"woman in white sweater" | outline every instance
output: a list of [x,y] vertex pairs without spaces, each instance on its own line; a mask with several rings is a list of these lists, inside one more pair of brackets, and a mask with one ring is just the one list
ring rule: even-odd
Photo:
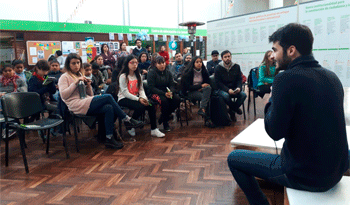
[[[151,124],[151,136],[162,137],[166,135],[158,130],[156,123],[156,110],[154,105],[150,104],[145,93],[141,79],[141,76],[138,70],[138,61],[137,57],[133,55],[129,55],[125,61],[119,77],[118,103],[120,106],[127,107],[132,110],[134,110],[132,117],[133,119],[137,119],[147,110],[150,118]],[[134,127],[128,131],[130,135],[134,136],[136,135]]]

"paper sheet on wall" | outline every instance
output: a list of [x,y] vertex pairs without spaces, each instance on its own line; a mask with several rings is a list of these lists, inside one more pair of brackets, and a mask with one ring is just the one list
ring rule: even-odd
[[37,57],[32,57],[32,61],[35,65],[37,62]]
[[83,63],[87,63],[88,61],[87,60],[87,56],[81,56],[82,60]]
[[167,41],[167,35],[163,35],[163,41]]
[[40,50],[38,52],[38,58],[40,59],[44,59],[44,51]]
[[70,53],[73,48],[74,50],[74,42],[63,41],[62,44],[62,53],[64,54],[68,54]]
[[87,48],[87,43],[85,42],[81,42],[81,47],[82,49]]
[[35,55],[33,56],[37,55],[37,51],[36,47],[30,47],[30,55]]
[[82,49],[82,56],[86,56],[87,55],[86,50],[87,49]]
[[196,56],[200,56],[200,50],[196,50]]
[[154,35],[154,41],[158,41],[158,35]]

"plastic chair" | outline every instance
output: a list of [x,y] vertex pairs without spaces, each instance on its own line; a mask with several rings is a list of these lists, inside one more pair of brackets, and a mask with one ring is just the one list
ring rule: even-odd
[[259,72],[259,68],[257,67],[255,67],[250,70],[247,83],[248,87],[248,109],[247,109],[249,114],[250,103],[251,101],[251,91],[253,94],[253,98],[254,112],[254,116],[256,116],[256,105],[255,98],[256,98],[259,91],[257,88],[258,80],[257,73]]
[[[4,96],[1,100],[5,122],[6,129],[16,129],[18,134],[23,159],[26,173],[29,173],[29,170],[25,152],[25,131],[36,130],[48,130],[57,126],[62,125],[64,121],[61,116],[57,115],[50,115],[49,118],[44,118],[39,120],[24,124],[19,124],[19,120],[26,118],[35,114],[43,112],[45,109],[42,105],[41,99],[39,94],[34,92],[25,92],[21,93],[10,93]],[[65,133],[63,133],[63,143],[65,147],[66,157],[69,158],[68,148],[67,146]],[[6,167],[8,164],[8,143],[6,143],[5,148],[5,157]],[[48,155],[49,151],[50,132],[48,131],[46,152]],[[10,118],[13,118],[16,122],[14,123],[10,121]]]

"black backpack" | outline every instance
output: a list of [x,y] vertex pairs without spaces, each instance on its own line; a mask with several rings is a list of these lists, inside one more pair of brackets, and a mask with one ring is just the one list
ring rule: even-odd
[[228,112],[227,106],[223,98],[216,94],[212,94],[210,100],[209,107],[209,111],[211,120],[215,126],[219,127],[222,126],[229,126],[231,122]]

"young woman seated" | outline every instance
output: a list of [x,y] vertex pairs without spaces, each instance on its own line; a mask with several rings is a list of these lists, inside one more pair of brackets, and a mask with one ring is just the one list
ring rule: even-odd
[[[60,77],[58,84],[61,97],[67,106],[69,110],[76,114],[89,115],[95,116],[103,114],[105,119],[105,123],[106,139],[105,144],[106,148],[119,149],[123,147],[123,143],[116,141],[113,136],[114,130],[114,124],[117,117],[124,122],[124,125],[128,128],[135,128],[143,126],[142,122],[133,119],[126,115],[121,109],[118,104],[111,95],[107,94],[93,96],[93,93],[91,85],[91,81],[84,76],[84,70],[82,67],[82,59],[78,54],[72,53],[66,57],[65,66],[67,72]],[[86,93],[79,92],[79,86],[84,86],[86,90]],[[85,83],[83,85],[79,82]]]
[[170,118],[171,113],[175,111],[179,107],[180,99],[178,95],[174,93],[175,87],[174,80],[170,71],[166,69],[166,64],[164,59],[161,55],[155,58],[155,64],[156,68],[152,68],[148,73],[147,82],[149,91],[153,98],[159,99],[161,108],[161,115],[159,120],[159,124],[163,123],[163,127],[165,131],[170,131],[170,128],[168,122]]
[[209,116],[207,113],[212,89],[210,83],[209,74],[205,66],[201,57],[196,56],[192,60],[187,69],[184,73],[181,80],[182,90],[183,94],[189,97],[191,100],[200,101],[200,108],[197,115],[201,115],[205,120],[205,126],[212,126],[212,124]]
[[[127,107],[134,111],[132,118],[137,119],[147,110],[150,118],[151,126],[151,135],[158,137],[164,137],[165,135],[157,129],[156,120],[156,112],[155,105],[150,104],[146,95],[144,89],[140,73],[138,69],[138,62],[137,57],[131,54],[126,59],[122,70],[119,77],[119,82],[118,103],[122,106]],[[128,131],[131,136],[135,136],[135,128]]]
[[271,87],[276,73],[276,69],[274,61],[272,58],[272,51],[270,50],[266,52],[263,60],[260,66],[259,67],[259,73],[258,85],[259,92],[257,93],[262,99],[266,93],[270,93],[271,91]]

